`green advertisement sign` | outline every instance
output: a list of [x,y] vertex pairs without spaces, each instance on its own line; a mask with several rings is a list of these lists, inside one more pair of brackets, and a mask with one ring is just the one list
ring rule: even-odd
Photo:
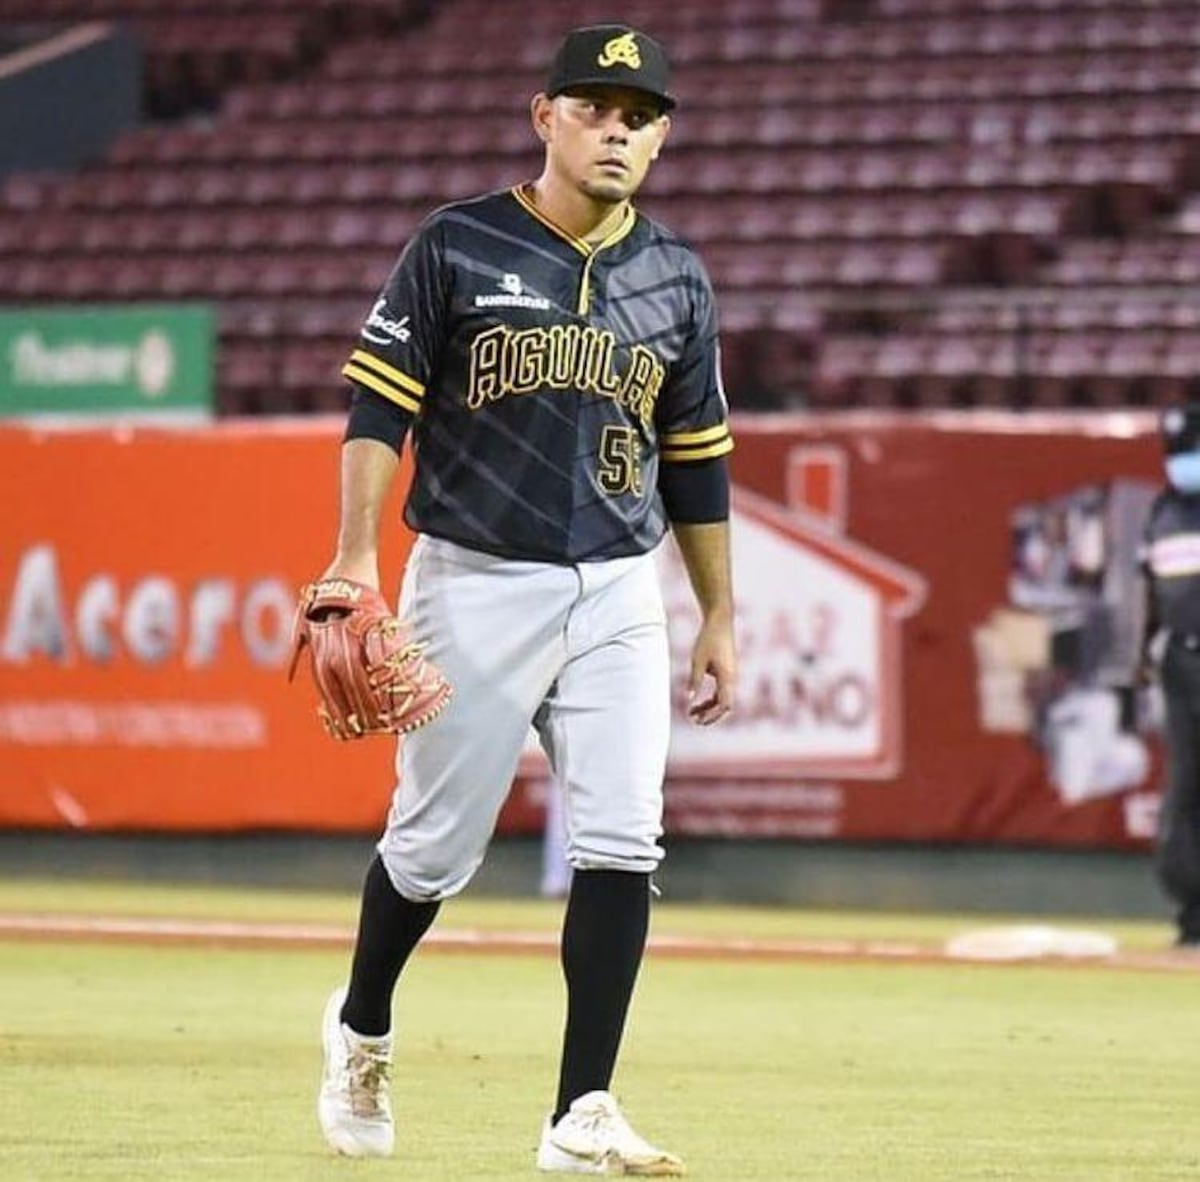
[[199,418],[211,415],[213,402],[214,314],[208,305],[142,305],[12,309],[0,309],[0,417],[46,415],[157,418]]

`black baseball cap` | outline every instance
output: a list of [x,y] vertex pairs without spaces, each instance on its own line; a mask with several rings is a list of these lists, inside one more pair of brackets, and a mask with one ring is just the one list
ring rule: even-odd
[[1164,450],[1168,455],[1190,452],[1200,450],[1200,404],[1171,407],[1164,411],[1161,420],[1161,426]]
[[664,47],[649,35],[624,25],[600,25],[578,28],[567,33],[552,62],[545,92],[551,98],[578,87],[600,85],[629,88],[643,91],[655,98],[664,112],[675,108],[676,100],[669,92],[669,65]]

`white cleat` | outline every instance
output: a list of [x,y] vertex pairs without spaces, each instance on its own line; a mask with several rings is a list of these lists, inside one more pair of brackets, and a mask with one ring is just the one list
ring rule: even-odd
[[545,1122],[537,1155],[537,1168],[542,1171],[580,1174],[642,1176],[682,1176],[687,1172],[681,1159],[648,1143],[635,1132],[623,1116],[613,1096],[608,1091],[593,1091],[576,1099],[568,1111],[556,1125]]
[[392,1049],[392,1036],[372,1037],[358,1035],[340,1021],[340,1012],[346,998],[346,988],[338,988],[330,997],[325,1007],[322,1029],[324,1068],[318,1103],[318,1118],[326,1141],[337,1153],[353,1157],[391,1156],[394,1146],[394,1129],[389,1095]]

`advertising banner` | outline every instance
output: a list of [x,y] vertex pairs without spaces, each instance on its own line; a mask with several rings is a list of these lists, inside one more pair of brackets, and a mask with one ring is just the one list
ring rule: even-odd
[[[286,680],[292,610],[298,588],[328,564],[337,532],[339,428],[325,423],[210,427],[201,430],[53,431],[0,426],[0,494],[7,509],[0,535],[0,821],[6,824],[154,830],[271,828],[374,829],[386,811],[394,747],[390,742],[335,743],[320,729],[309,679]],[[398,495],[388,507],[384,564],[395,584],[407,548]]]
[[[1161,769],[1160,699],[1132,688],[1142,613],[1136,551],[1145,514],[1163,476],[1156,420],[1152,415],[863,414],[745,419],[738,423],[733,524],[741,680],[739,709],[726,725],[708,732],[690,727],[678,706],[666,811],[669,831],[713,835],[1120,847],[1142,845],[1154,832]],[[667,562],[666,584],[679,670],[694,628],[680,564]]]
[[38,416],[200,419],[212,411],[214,315],[210,307],[198,305],[89,306],[0,310],[0,418]]
[[[710,729],[686,721],[686,669],[697,618],[683,565],[670,541],[658,552],[675,665],[675,713],[666,798],[668,832],[712,836],[1133,848],[1153,834],[1162,762],[1157,697],[1131,687],[1141,618],[1135,555],[1145,512],[1162,476],[1153,415],[863,414],[772,417],[737,422],[732,523],[741,683],[736,715]],[[315,420],[264,426],[223,425],[194,431],[56,432],[0,427],[0,487],[9,510],[0,537],[0,823],[138,829],[294,828],[372,830],[382,821],[391,784],[391,742],[333,743],[318,728],[307,683],[286,684],[287,635],[295,589],[325,566],[335,533],[339,422]],[[501,828],[534,831],[541,823],[547,772],[532,742]],[[387,510],[385,576],[394,593],[407,547],[398,498]]]

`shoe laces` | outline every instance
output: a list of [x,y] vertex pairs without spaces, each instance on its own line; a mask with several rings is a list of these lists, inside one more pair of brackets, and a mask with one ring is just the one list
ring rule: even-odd
[[572,1118],[577,1125],[598,1142],[627,1150],[632,1148],[639,1151],[652,1150],[651,1146],[633,1130],[613,1100],[599,1097],[586,1107],[572,1108]]
[[351,1047],[347,1061],[347,1070],[352,1113],[358,1118],[372,1118],[386,1115],[388,1111],[387,1102],[388,1089],[391,1072],[391,1065],[384,1051],[368,1046]]

